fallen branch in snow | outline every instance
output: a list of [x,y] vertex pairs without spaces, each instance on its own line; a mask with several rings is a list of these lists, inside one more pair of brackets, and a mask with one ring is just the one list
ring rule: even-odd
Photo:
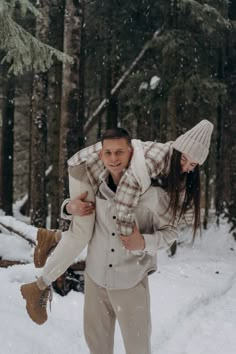
[[10,232],[16,234],[16,235],[21,237],[27,241],[30,245],[35,246],[36,244],[33,240],[29,238],[22,233],[13,228],[12,227],[5,224],[1,221],[0,224],[0,228],[1,226]]
[[6,268],[10,266],[17,265],[22,265],[27,264],[27,263],[19,261],[5,260],[0,259],[0,267]]

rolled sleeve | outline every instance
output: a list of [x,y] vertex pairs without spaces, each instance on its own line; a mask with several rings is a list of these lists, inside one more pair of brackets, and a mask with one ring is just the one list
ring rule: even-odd
[[143,234],[143,235],[145,242],[145,247],[144,252],[145,252],[153,256],[154,255],[156,254],[158,249],[165,248],[169,248],[178,238],[178,228],[170,225],[171,226],[166,226],[166,227],[159,230],[152,234]]
[[61,206],[61,218],[65,220],[70,220],[71,222],[72,218],[72,215],[67,214],[65,211],[66,206],[70,201],[70,199],[68,198],[64,200]]

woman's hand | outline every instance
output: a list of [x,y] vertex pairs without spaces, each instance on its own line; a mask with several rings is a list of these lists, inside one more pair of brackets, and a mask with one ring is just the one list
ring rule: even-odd
[[134,224],[133,231],[130,235],[126,236],[120,235],[120,238],[123,244],[126,249],[131,251],[140,250],[144,250],[145,248],[145,241],[143,236],[139,231],[136,225],[137,224]]
[[85,201],[83,200],[87,198],[88,192],[86,192],[84,193],[72,200],[66,205],[66,209],[69,214],[77,216],[84,216],[92,214],[95,208],[95,206],[93,202]]

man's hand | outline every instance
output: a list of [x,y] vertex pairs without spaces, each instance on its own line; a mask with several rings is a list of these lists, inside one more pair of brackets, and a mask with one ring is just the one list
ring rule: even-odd
[[127,236],[120,235],[120,238],[125,248],[131,251],[138,250],[144,250],[145,246],[145,241],[143,235],[141,234],[140,233],[136,225],[137,224],[134,224],[133,233]]
[[84,193],[72,200],[66,205],[66,209],[69,214],[77,216],[84,216],[92,214],[95,208],[94,203],[92,202],[85,201],[83,200],[87,198],[88,192],[86,192]]

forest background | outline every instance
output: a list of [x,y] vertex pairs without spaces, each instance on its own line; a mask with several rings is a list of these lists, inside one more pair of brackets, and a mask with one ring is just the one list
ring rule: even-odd
[[29,216],[34,226],[57,228],[60,222],[59,218],[61,202],[68,196],[67,160],[78,150],[97,141],[105,129],[120,126],[128,129],[134,138],[164,142],[174,139],[203,119],[208,119],[215,125],[209,158],[202,169],[202,203],[203,225],[206,229],[210,216],[215,214],[217,223],[222,215],[230,222],[232,234],[236,237],[236,0],[100,0],[34,0],[0,0],[0,81],[0,208],[8,215],[13,215],[13,205],[16,200],[22,199],[21,213]]

